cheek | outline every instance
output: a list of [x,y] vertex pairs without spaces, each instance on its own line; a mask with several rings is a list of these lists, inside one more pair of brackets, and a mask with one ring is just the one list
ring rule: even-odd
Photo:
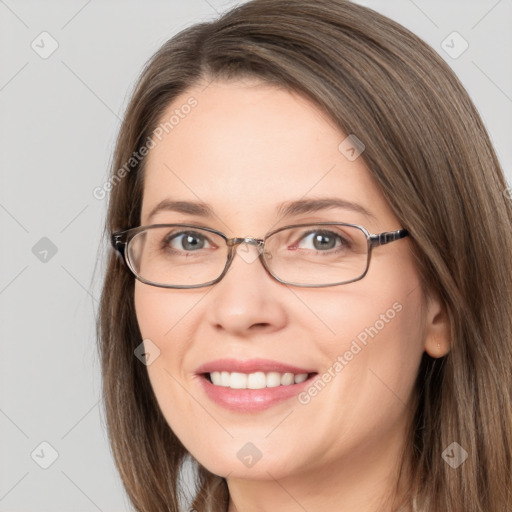
[[347,285],[344,290],[325,290],[316,294],[302,290],[295,291],[297,301],[293,308],[293,316],[301,331],[310,333],[316,341],[317,346],[323,353],[333,355],[350,349],[352,345],[358,345],[376,352],[392,350],[410,350],[417,351],[422,345],[421,341],[423,333],[422,308],[422,298],[420,288],[409,285],[398,286],[391,283],[389,287],[383,286],[378,292],[370,286],[360,286],[365,282],[361,281],[353,286]]
[[172,310],[166,307],[165,295],[161,292],[167,290],[148,286],[138,281],[135,282],[134,301],[137,319],[141,333],[144,338],[150,338],[152,337],[161,338],[172,325],[172,318],[168,315],[172,314]]
[[[182,363],[187,351],[191,337],[190,325],[187,329],[186,317],[199,299],[187,294],[161,288],[153,287],[137,282],[134,297],[135,309],[139,327],[145,346],[152,347],[158,354],[153,363],[147,366],[148,374],[158,400],[164,399],[164,392],[168,395],[174,378],[181,378]],[[181,293],[178,298],[177,293]]]
[[185,290],[173,290],[149,286],[136,281],[134,296],[135,307],[138,324],[143,338],[149,338],[161,345],[160,350],[167,350],[172,339],[173,350],[180,350],[180,342],[184,339],[183,326],[187,323],[183,321],[201,301],[202,295],[197,292],[191,293]]
[[137,319],[139,327],[145,346],[158,353],[157,357],[153,358],[153,362],[146,367],[150,381],[160,408],[169,425],[175,430],[180,431],[175,424],[176,416],[173,411],[179,410],[181,415],[187,418],[187,411],[194,405],[184,392],[182,386],[186,379],[183,368],[185,359],[190,346],[193,326],[187,322],[187,316],[199,302],[201,295],[148,286],[137,281],[135,288],[134,300]]
[[[424,324],[422,320],[422,296],[418,293],[405,296],[394,302],[391,307],[383,310],[370,325],[365,327],[364,334],[368,336],[368,351],[364,370],[367,376],[367,385],[372,388],[374,396],[380,396],[383,401],[387,401],[391,405],[395,405],[400,409],[411,400],[411,395],[423,351]],[[375,400],[373,405],[377,406],[379,401]]]
[[200,326],[202,299],[207,290],[202,292],[178,291],[155,288],[137,282],[134,297],[136,313],[140,330],[144,339],[148,339],[158,347],[159,355],[146,368],[160,410],[170,428],[187,450],[218,474],[225,470],[225,466],[216,467],[218,457],[212,457],[212,447],[210,438],[215,438],[218,446],[222,446],[222,453],[235,453],[240,448],[225,432],[201,405],[202,397],[195,397],[191,387],[190,373],[186,372],[187,362],[190,371],[190,359],[194,360],[194,340],[197,336],[196,331]]
[[[375,289],[361,281],[357,287],[348,285],[342,292],[336,291],[315,295],[297,291],[303,309],[301,317],[296,310],[295,316],[302,323],[301,330],[315,331],[316,348],[322,353],[323,369],[319,392],[311,387],[303,397],[303,403],[311,403],[315,415],[328,416],[324,422],[334,424],[350,417],[353,424],[360,424],[360,419],[378,416],[383,423],[402,413],[404,405],[409,402],[423,352],[423,342],[425,333],[423,299],[416,273],[412,273],[400,281],[391,275],[377,293]],[[324,398],[315,399],[321,394],[331,403],[338,403],[341,407],[319,410],[324,404]]]

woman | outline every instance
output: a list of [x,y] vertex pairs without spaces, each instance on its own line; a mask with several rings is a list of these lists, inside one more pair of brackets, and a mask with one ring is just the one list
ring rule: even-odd
[[[98,323],[107,425],[115,460],[132,503],[140,511],[182,510],[243,512],[275,510],[376,511],[502,511],[512,509],[511,461],[512,275],[512,211],[505,180],[480,117],[460,82],[436,53],[406,29],[371,10],[343,0],[253,0],[212,22],[190,27],[166,43],[148,63],[137,84],[120,131],[113,166],[107,228],[115,248],[108,262]],[[196,485],[188,502],[185,495],[187,471],[192,471]]]

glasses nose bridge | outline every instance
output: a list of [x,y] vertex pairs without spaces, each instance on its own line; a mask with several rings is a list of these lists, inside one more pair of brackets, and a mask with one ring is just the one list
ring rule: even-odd
[[228,247],[233,248],[240,244],[245,243],[249,245],[253,245],[262,248],[266,242],[262,239],[261,239],[250,237],[237,237],[235,238],[231,238],[226,240]]

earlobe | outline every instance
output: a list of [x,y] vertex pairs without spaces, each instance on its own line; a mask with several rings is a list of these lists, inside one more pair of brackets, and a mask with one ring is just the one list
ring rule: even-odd
[[426,340],[425,345],[425,351],[433,358],[438,358],[446,356],[450,350],[450,346],[448,340],[441,342],[436,338],[432,340]]
[[450,337],[450,325],[449,318],[446,307],[438,297],[428,299],[426,322],[426,330],[424,346],[424,350],[433,358],[439,358],[447,355],[451,348]]

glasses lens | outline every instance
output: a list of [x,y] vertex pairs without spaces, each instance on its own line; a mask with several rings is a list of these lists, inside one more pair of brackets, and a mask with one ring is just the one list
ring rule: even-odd
[[265,258],[270,271],[278,278],[291,284],[314,285],[325,285],[342,283],[358,279],[366,272],[368,260],[368,241],[365,233],[357,227],[344,225],[309,225],[289,228],[276,232],[267,239],[265,246],[266,250]]
[[217,234],[198,228],[193,228],[182,226],[167,226],[165,227],[150,227],[134,236],[129,242],[127,250],[127,259],[133,271],[141,278],[155,284],[174,286],[191,286],[207,283],[218,278],[224,269],[227,261],[228,249],[224,239]]

